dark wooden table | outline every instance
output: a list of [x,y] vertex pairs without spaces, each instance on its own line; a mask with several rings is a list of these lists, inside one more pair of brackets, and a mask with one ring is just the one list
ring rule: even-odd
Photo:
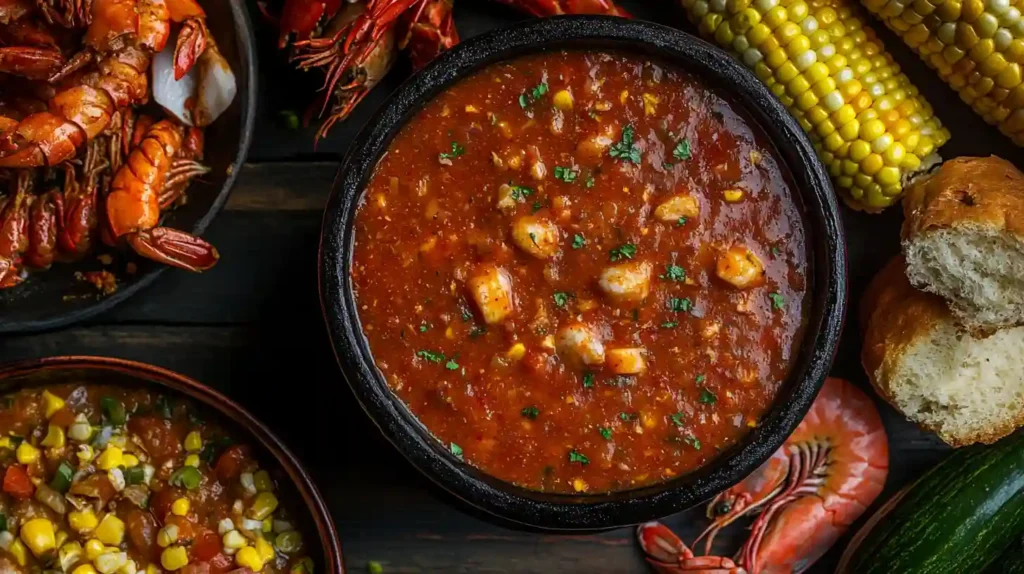
[[[380,561],[388,572],[646,572],[630,528],[589,535],[554,535],[511,528],[483,517],[426,481],[385,441],[356,404],[334,360],[320,314],[316,280],[316,257],[322,210],[341,154],[368,116],[409,71],[403,64],[366,100],[355,114],[314,151],[311,129],[289,130],[278,120],[281,110],[301,110],[317,83],[314,77],[290,71],[273,47],[272,32],[252,10],[260,34],[261,111],[250,159],[228,204],[206,234],[222,251],[222,263],[202,276],[172,270],[132,300],[85,324],[52,333],[6,337],[0,343],[0,361],[60,354],[107,355],[145,361],[182,372],[221,389],[266,421],[308,465],[327,499],[339,529],[348,569],[363,572],[368,561]],[[855,310],[866,281],[898,247],[899,209],[893,208],[881,215],[862,215],[843,209],[849,247],[851,304],[848,326],[833,372],[868,388],[859,360],[860,347]],[[945,156],[998,154],[1024,166],[1021,152],[975,116],[937,77],[876,22],[873,26],[952,131],[953,139],[942,151]],[[919,431],[887,406],[879,403],[890,438],[890,471],[886,497],[939,459],[945,449],[934,436]],[[483,0],[460,0],[456,13],[461,34],[466,38],[522,17],[517,13]],[[672,0],[624,0],[620,3],[642,17],[694,31]],[[667,523],[688,540],[705,525],[701,509],[667,518]],[[831,573],[846,538],[812,570]],[[745,533],[740,527],[721,542],[720,553],[731,553]]]

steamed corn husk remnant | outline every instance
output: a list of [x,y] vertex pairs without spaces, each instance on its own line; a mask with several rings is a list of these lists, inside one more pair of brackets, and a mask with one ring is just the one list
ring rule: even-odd
[[734,53],[783,102],[809,136],[843,200],[853,208],[876,212],[897,202],[910,178],[938,161],[937,149],[949,139],[949,134],[915,86],[905,76],[863,20],[855,3],[847,0],[681,0],[690,20],[697,25],[701,34]]
[[1021,67],[1024,63],[1024,25],[1019,2],[1007,0],[862,0],[865,6],[895,32],[959,94],[988,123],[995,126],[1019,145],[1024,144],[1024,90]]

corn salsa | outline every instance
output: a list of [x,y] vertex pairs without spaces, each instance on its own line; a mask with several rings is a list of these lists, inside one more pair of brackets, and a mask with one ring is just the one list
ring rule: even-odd
[[508,482],[550,492],[589,493],[628,489],[673,478],[701,467],[757,426],[785,379],[803,331],[809,267],[801,214],[783,165],[760,128],[712,88],[683,70],[631,54],[566,50],[496,63],[442,92],[403,127],[376,168],[357,212],[351,273],[360,320],[376,364],[389,386],[454,456]]
[[71,574],[127,574],[175,571],[187,574],[246,572],[312,574],[313,564],[305,552],[303,535],[270,470],[261,467],[248,448],[199,414],[190,404],[145,390],[108,386],[65,385],[23,390],[0,399],[0,467],[3,481],[0,496],[0,572],[59,571]]

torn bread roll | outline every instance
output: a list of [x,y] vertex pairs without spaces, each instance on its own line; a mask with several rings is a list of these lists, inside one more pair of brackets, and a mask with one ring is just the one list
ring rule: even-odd
[[947,299],[953,313],[963,325],[978,332],[1024,324],[1024,175],[1009,162],[996,157],[965,157],[947,161],[933,173],[914,182],[904,200],[905,220],[902,231],[903,251],[906,257],[908,279],[916,287]]
[[908,418],[928,430],[936,432],[942,440],[954,447],[975,443],[991,443],[1011,433],[1024,423],[1024,327],[1004,328],[979,339],[960,326],[944,300],[935,295],[914,289],[906,278],[904,259],[898,256],[876,276],[862,303],[862,317],[868,317],[862,357],[863,366],[877,392]]

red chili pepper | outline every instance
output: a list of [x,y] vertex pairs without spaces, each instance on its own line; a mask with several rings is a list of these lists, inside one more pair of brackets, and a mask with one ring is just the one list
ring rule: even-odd
[[243,464],[248,458],[248,451],[246,447],[242,445],[235,445],[228,448],[221,454],[216,463],[215,468],[215,473],[222,483],[226,483],[238,477],[242,471]]
[[3,491],[17,498],[27,499],[32,497],[34,492],[34,487],[31,482],[25,467],[18,465],[10,465],[6,471],[3,481]]
[[194,557],[201,561],[210,561],[222,551],[221,539],[215,532],[204,529],[201,533],[197,535],[194,543],[192,547],[192,553]]

